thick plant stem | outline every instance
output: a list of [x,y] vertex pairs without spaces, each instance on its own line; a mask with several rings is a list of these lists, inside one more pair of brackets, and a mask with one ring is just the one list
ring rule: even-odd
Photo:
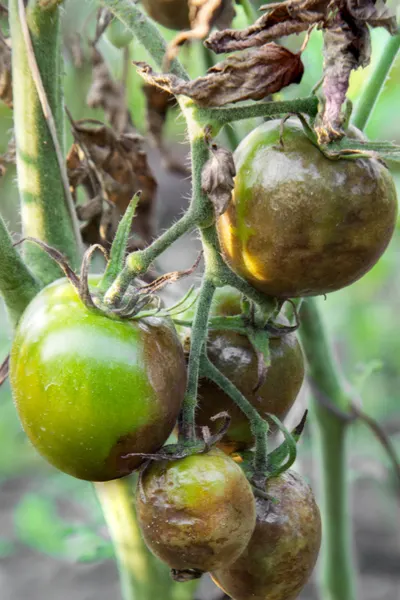
[[[52,137],[45,117],[32,73],[29,57],[33,58],[24,38],[20,14],[20,0],[10,0],[9,6],[10,26],[13,51],[12,59],[14,108],[14,125],[16,142],[18,183],[20,193],[23,234],[40,239],[64,253],[73,268],[77,268],[80,262],[79,240],[74,225],[74,217],[65,200],[65,193]],[[26,18],[37,64],[46,95],[55,123],[59,146],[63,148],[62,101],[61,92],[59,8],[42,9],[38,3],[32,1],[26,9]],[[30,243],[25,249],[25,259],[37,277],[46,284],[61,276],[61,270],[40,247]]]
[[22,260],[18,252],[13,246],[13,242],[4,222],[0,215],[0,292],[5,302],[12,325],[15,326],[26,307],[40,289],[39,283],[34,277]]
[[400,48],[400,33],[388,40],[373,73],[368,80],[366,87],[356,107],[352,121],[353,125],[362,130],[365,128],[384,84]]
[[[308,298],[302,304],[300,313],[301,317],[300,334],[309,369],[309,374],[314,392],[312,407],[315,420],[316,442],[315,456],[318,456],[321,485],[321,508],[323,536],[321,555],[321,599],[326,600],[355,600],[356,596],[355,570],[352,549],[352,530],[349,505],[349,487],[347,477],[347,460],[346,437],[348,422],[338,414],[347,412],[350,407],[350,398],[346,394],[326,337],[316,301]],[[332,409],[327,407],[327,401],[332,405]]]
[[143,542],[137,522],[133,502],[132,482],[128,479],[118,479],[112,481],[94,484],[95,489],[101,505],[114,545],[120,576],[123,600],[158,600],[154,594],[154,581],[156,576],[151,569],[151,558]]

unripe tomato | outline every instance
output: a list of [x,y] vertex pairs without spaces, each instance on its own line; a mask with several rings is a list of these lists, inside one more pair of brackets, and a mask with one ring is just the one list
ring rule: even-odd
[[189,10],[189,4],[188,0],[142,0],[142,4],[147,14],[155,21],[165,27],[174,30],[185,30],[190,29]]
[[145,471],[137,492],[137,514],[145,542],[153,553],[174,569],[180,571],[194,570],[204,572],[219,568],[231,563],[242,553],[249,541],[255,525],[255,503],[251,487],[241,469],[232,459],[216,448],[205,454],[199,454],[168,462],[164,461],[153,463]]
[[215,582],[234,600],[295,600],[309,578],[317,560],[321,541],[321,526],[319,510],[310,487],[293,470],[268,481],[266,490],[273,500],[271,501],[256,497],[257,521],[252,537],[246,549],[236,562],[228,567],[213,572],[212,576]]
[[283,298],[323,294],[340,289],[356,281],[375,264],[386,248],[392,236],[396,222],[397,206],[395,186],[387,168],[376,159],[338,160],[334,161],[327,158],[309,140],[296,122],[290,121],[285,125],[282,149],[279,144],[280,132],[280,121],[270,121],[258,127],[241,142],[234,155],[237,173],[232,201],[228,209],[217,221],[219,236],[225,258],[233,269],[265,294]]
[[[209,330],[207,346],[208,356],[215,366],[229,379],[233,382],[246,398],[257,410],[262,417],[268,420],[267,413],[272,413],[281,420],[285,418],[296,399],[304,379],[304,361],[302,351],[295,333],[290,333],[280,337],[270,337],[269,342],[271,363],[268,368],[265,380],[258,390],[254,392],[258,379],[258,361],[256,353],[247,336],[242,334],[227,330],[223,331]],[[220,446],[228,451],[241,450],[252,447],[254,442],[248,419],[230,398],[214,383],[206,379],[199,379],[199,400],[195,423],[200,426],[208,426],[212,431],[219,425],[209,421],[211,417],[223,411],[228,412],[231,418],[229,429],[220,442]],[[211,309],[211,316],[233,316],[241,313],[240,293],[233,288],[228,286],[216,290]],[[271,422],[271,430],[276,428]]]
[[108,26],[105,32],[105,35],[108,41],[115,47],[119,49],[123,48],[130,44],[133,39],[133,35],[131,31],[118,19],[114,18]]
[[158,450],[168,437],[176,421],[184,395],[186,382],[186,369],[182,347],[172,325],[168,320],[157,318],[130,321],[110,319],[99,312],[87,309],[68,280],[60,279],[42,290],[30,304],[20,320],[12,347],[10,370],[12,392],[22,425],[35,448],[52,464],[61,470],[78,478],[94,481],[104,481],[127,475],[143,461],[140,457],[122,458],[126,454],[135,452],[148,453]]

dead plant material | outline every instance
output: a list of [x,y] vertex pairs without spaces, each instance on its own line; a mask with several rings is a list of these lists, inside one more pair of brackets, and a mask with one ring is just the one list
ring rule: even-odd
[[205,164],[203,168],[201,180],[202,190],[208,197],[213,205],[216,216],[222,215],[227,209],[232,197],[232,192],[234,185],[234,178],[236,174],[236,170],[233,158],[233,154],[228,150],[214,143],[210,144],[211,157]]
[[175,95],[185,95],[191,98],[201,107],[222,106],[248,99],[257,100],[263,99],[270,94],[277,92],[287,85],[300,82],[304,70],[300,54],[295,54],[280,45],[274,43],[236,55],[230,56],[207,71],[206,75],[190,81],[185,81],[172,74],[155,74],[150,66],[142,62],[135,63],[139,73],[147,82]]
[[140,135],[132,133],[116,134],[114,130],[100,122],[92,120],[84,120],[71,123],[75,141],[68,154],[67,161],[69,179],[73,196],[77,203],[77,188],[82,185],[89,199],[85,204],[77,206],[78,219],[86,222],[82,229],[83,240],[88,244],[100,244],[108,250],[115,234],[118,223],[128,206],[133,195],[141,189],[142,193],[132,225],[132,238],[129,245],[129,251],[145,247],[153,236],[153,225],[152,212],[157,185],[149,166],[143,144],[143,139]]
[[13,108],[12,74],[11,65],[11,49],[9,40],[5,39],[0,33],[0,98],[9,108]]

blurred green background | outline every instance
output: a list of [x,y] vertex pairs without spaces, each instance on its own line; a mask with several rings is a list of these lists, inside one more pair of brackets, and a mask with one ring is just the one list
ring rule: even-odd
[[[94,597],[104,599],[117,590],[117,576],[112,567],[102,572],[101,567],[113,554],[104,523],[90,484],[77,481],[50,468],[32,449],[20,427],[6,382],[0,389],[0,591],[1,600],[20,600],[24,597],[82,600]],[[386,253],[368,275],[351,287],[320,300],[325,321],[348,381],[361,393],[364,411],[380,423],[400,454],[400,279],[398,275],[400,258],[400,231],[399,227]],[[365,426],[357,424],[352,427],[350,444],[351,456],[349,475],[356,487],[354,509],[361,576],[366,589],[373,586],[365,546],[386,558],[376,596],[361,595],[360,598],[399,600],[400,579],[396,579],[390,568],[391,560],[400,562],[399,535],[395,528],[398,505],[390,463],[385,452]],[[366,130],[371,139],[400,142],[400,56],[392,71]],[[91,79],[90,67],[84,65],[78,69],[72,64],[70,52],[65,49],[65,85],[66,103],[74,118],[92,117],[103,118],[101,112],[89,109],[84,103]],[[322,42],[320,32],[314,31],[304,54],[305,74],[300,85],[291,86],[275,98],[291,98],[308,95],[322,73]],[[93,32],[94,3],[70,0],[65,5],[63,24],[66,47],[79,31],[84,39]],[[0,210],[13,232],[19,233],[18,200],[15,170],[12,166],[0,181]],[[127,96],[135,127],[141,132],[145,131],[144,101],[140,80],[132,65],[127,78]],[[373,59],[370,67],[352,74],[349,97],[355,104],[388,38],[384,30],[373,30]],[[205,72],[204,52],[198,43],[181,51],[181,58],[193,77]],[[166,135],[172,147],[184,143],[184,124],[176,108],[168,117]],[[103,40],[100,47],[116,78],[120,78],[123,66],[122,53]],[[0,151],[5,152],[12,127],[12,112],[3,105],[0,109]],[[301,445],[298,468],[312,476],[312,438],[307,434]],[[0,361],[8,354],[11,334],[3,307],[0,302]],[[153,160],[159,185],[158,202],[162,204],[166,197],[163,186],[167,177],[156,154]],[[179,194],[183,183],[176,178],[176,195],[168,210],[177,216],[188,201]],[[356,525],[366,505],[367,519],[376,524],[370,535]],[[145,51],[134,42],[129,47],[131,60],[148,60]],[[234,127],[239,140],[255,126],[256,122],[244,122]],[[400,165],[389,164],[396,181],[400,197]],[[284,39],[285,46],[300,48],[302,37]],[[236,28],[246,23],[241,7],[237,7]],[[56,560],[46,563],[46,576],[40,568],[46,554]],[[395,583],[385,591],[385,568],[388,582],[392,577]],[[48,592],[47,578],[52,581],[53,592]],[[174,268],[174,252],[170,256],[170,267]],[[66,581],[60,573],[69,573],[70,580]],[[185,147],[177,146],[180,154],[187,152]],[[311,588],[303,598],[313,598]],[[221,133],[221,141],[228,142],[226,134]],[[162,29],[167,38],[171,38],[172,33]],[[68,132],[68,146],[72,138]],[[169,225],[161,220],[161,227]]]

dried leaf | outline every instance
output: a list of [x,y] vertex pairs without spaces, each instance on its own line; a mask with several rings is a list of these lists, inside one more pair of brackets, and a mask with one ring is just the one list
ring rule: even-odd
[[116,135],[112,129],[97,121],[86,120],[73,123],[74,142],[67,157],[67,169],[72,192],[76,201],[76,188],[83,185],[89,200],[84,204],[77,207],[78,218],[87,221],[82,230],[84,242],[92,244],[99,243],[108,249],[115,234],[118,223],[136,192],[141,190],[142,194],[132,226],[132,233],[129,250],[141,248],[148,244],[153,235],[153,208],[157,185],[149,166],[141,135],[131,133]]
[[123,85],[114,81],[106,64],[100,52],[94,46],[92,49],[92,84],[89,90],[86,101],[89,107],[103,109],[107,119],[114,130],[118,133],[134,131],[130,114],[126,104],[125,95],[125,90]]
[[347,9],[353,19],[357,21],[363,22],[373,27],[384,27],[390,34],[395,35],[397,32],[397,26],[396,17],[392,14],[390,10],[386,5],[384,0],[346,0]]
[[369,63],[371,50],[370,43],[370,35],[367,25],[354,21],[350,25],[339,13],[328,29],[324,30],[324,59],[323,106],[317,119],[315,128],[319,143],[325,144],[335,139],[340,139],[344,134],[342,127],[344,119],[342,112],[342,106],[346,99],[351,71],[361,66],[365,67]]
[[190,97],[201,107],[220,106],[248,99],[258,100],[278,91],[289,84],[300,82],[304,69],[300,55],[293,53],[279,45],[274,43],[237,55],[233,55],[208,70],[207,75],[188,82],[173,75],[154,73],[150,66],[145,63],[136,63],[140,75],[148,82],[176,95],[182,94]]
[[232,153],[224,148],[220,147],[213,143],[210,148],[212,155],[208,161],[204,165],[201,178],[202,190],[208,196],[214,207],[216,216],[222,215],[227,209],[232,197],[232,190],[234,186],[234,179],[236,171]]
[[0,155],[0,176],[4,175],[7,169],[9,164],[15,164],[16,158],[16,148],[15,139],[13,135],[8,144],[7,151],[2,155]]
[[0,34],[0,98],[9,108],[13,108],[12,74],[11,65],[11,49],[7,40]]
[[295,34],[308,30],[313,25],[323,23],[328,16],[330,1],[326,0],[290,0],[285,2],[267,5],[263,7],[267,12],[252,25],[244,30],[226,30],[214,33],[205,41],[205,45],[217,53],[229,52],[263,45],[284,36]]

